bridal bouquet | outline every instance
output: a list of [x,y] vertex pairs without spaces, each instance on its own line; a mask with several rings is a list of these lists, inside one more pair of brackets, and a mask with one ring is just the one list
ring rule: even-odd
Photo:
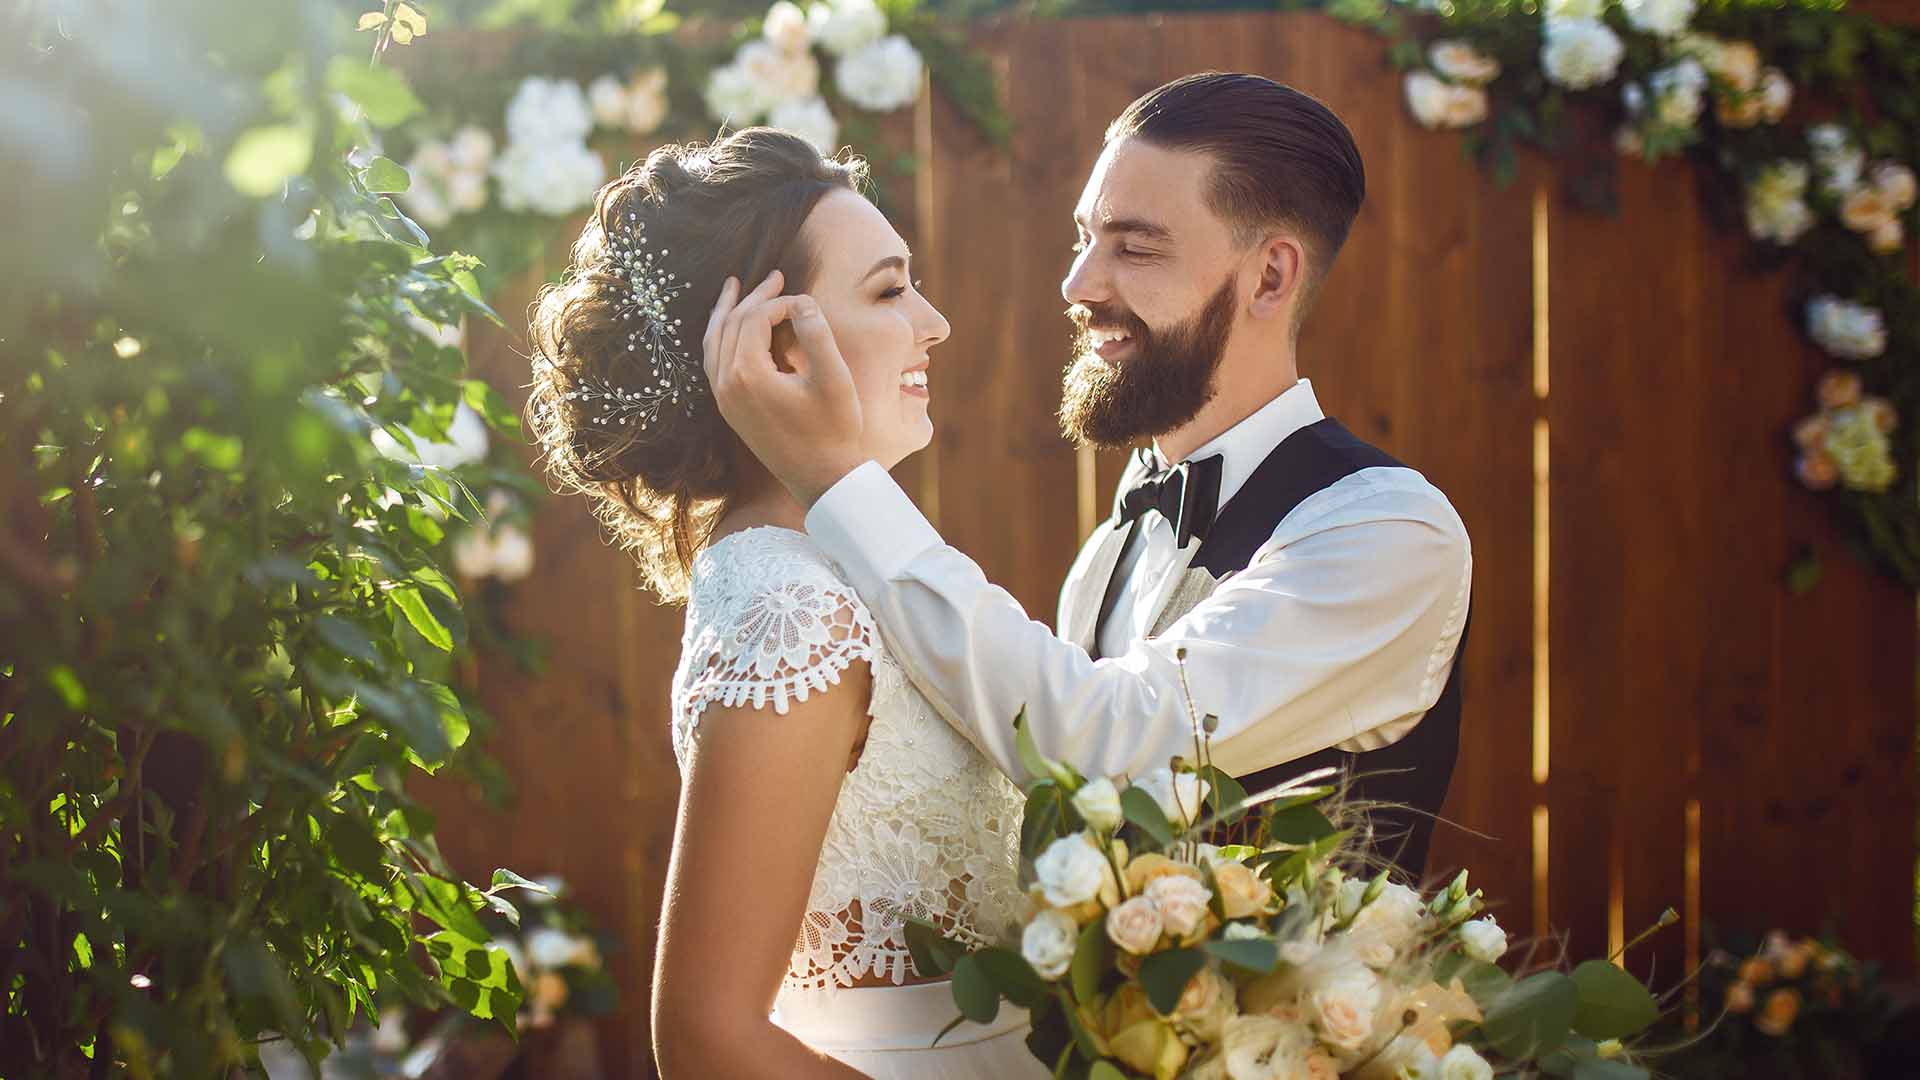
[[[1196,756],[1129,782],[1084,778],[1068,765],[1042,758],[1020,720],[1019,751],[1030,780],[1022,836],[1022,875],[1035,905],[1015,944],[970,950],[927,924],[910,924],[909,939],[919,971],[948,973],[963,1020],[990,1021],[1003,1000],[1032,1011],[1031,1051],[1059,1077],[1257,1080],[1478,1080],[1511,1070],[1588,1080],[1632,1080],[1650,1075],[1624,1043],[1656,1021],[1660,1008],[1644,984],[1605,959],[1515,978],[1498,964],[1509,944],[1462,873],[1431,896],[1360,868],[1350,829],[1337,828],[1328,811],[1330,769],[1253,796],[1208,761],[1209,719],[1195,724]],[[1224,831],[1247,842],[1214,846]]]

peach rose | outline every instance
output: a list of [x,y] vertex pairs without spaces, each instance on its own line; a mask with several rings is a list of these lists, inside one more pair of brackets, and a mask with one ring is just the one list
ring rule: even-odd
[[1800,1009],[1801,997],[1797,991],[1782,987],[1768,995],[1761,1012],[1755,1019],[1755,1027],[1763,1033],[1776,1037],[1785,1035],[1792,1025]]

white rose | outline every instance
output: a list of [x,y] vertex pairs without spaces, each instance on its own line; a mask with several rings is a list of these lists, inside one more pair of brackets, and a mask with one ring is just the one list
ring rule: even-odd
[[459,129],[447,145],[449,163],[455,170],[484,171],[490,164],[495,152],[495,142],[491,133],[478,125],[468,124]]
[[1442,1063],[1425,1041],[1409,1033],[1396,1036],[1352,1074],[1353,1080],[1436,1080],[1441,1075]]
[[1085,783],[1073,796],[1073,806],[1090,827],[1100,831],[1110,831],[1118,827],[1124,819],[1118,791],[1110,779],[1103,777]]
[[1405,94],[1410,110],[1423,126],[1430,129],[1451,129],[1471,126],[1485,120],[1489,103],[1485,91],[1473,86],[1458,86],[1450,84],[1425,71],[1414,71],[1405,76]]
[[1494,963],[1509,950],[1506,932],[1491,917],[1468,921],[1459,928],[1458,933],[1464,953],[1471,958],[1489,964]]
[[795,53],[806,51],[810,45],[810,35],[807,14],[789,0],[778,0],[768,11],[763,22],[763,36],[782,52]]
[[522,81],[507,107],[506,126],[509,142],[524,145],[561,144],[582,141],[593,128],[593,111],[579,84],[570,80],[531,76]]
[[816,97],[819,89],[819,64],[810,52],[784,53],[763,39],[742,44],[733,61],[758,87],[769,107],[782,102]]
[[625,86],[612,74],[604,74],[592,81],[587,88],[587,94],[595,124],[602,128],[612,129],[622,126],[627,106],[627,92]]
[[1887,342],[1887,333],[1883,314],[1878,309],[1830,295],[1820,295],[1809,302],[1807,310],[1808,332],[1817,345],[1836,358],[1855,360],[1871,359],[1884,353]]
[[1349,964],[1335,970],[1319,985],[1309,990],[1304,998],[1322,1041],[1335,1050],[1349,1053],[1359,1050],[1374,1033],[1376,1015],[1382,1000],[1382,989],[1378,978],[1363,965]]
[[1281,961],[1293,967],[1303,967],[1316,960],[1322,948],[1318,943],[1302,940],[1283,943],[1278,950]]
[[1547,19],[1598,19],[1607,6],[1609,0],[1546,0],[1542,11]]
[[1439,1074],[1441,1080],[1491,1080],[1494,1074],[1491,1065],[1470,1046],[1460,1044],[1452,1047],[1441,1059]]
[[1784,119],[1791,107],[1794,96],[1794,87],[1784,72],[1774,67],[1768,67],[1762,72],[1759,87],[1762,117],[1767,124],[1778,124]]
[[1054,840],[1034,863],[1034,873],[1047,902],[1057,907],[1071,906],[1095,898],[1112,876],[1112,868],[1090,834],[1083,832]]
[[510,525],[503,525],[495,533],[492,540],[493,551],[492,556],[494,575],[502,582],[510,583],[525,579],[532,571],[534,559],[534,548],[531,538],[523,529]]
[[1549,79],[1569,89],[1580,90],[1600,85],[1615,77],[1624,54],[1624,46],[1617,34],[1597,19],[1587,18],[1548,19],[1545,25],[1542,64]]
[[710,71],[703,93],[704,101],[711,117],[725,124],[750,125],[760,120],[771,106],[764,89],[739,64],[727,64]]
[[808,18],[813,39],[833,55],[842,56],[865,47],[884,35],[887,28],[886,16],[872,0],[837,0],[831,3],[816,3],[809,9]]
[[1152,951],[1158,943],[1164,928],[1163,916],[1152,901],[1144,896],[1136,896],[1125,901],[1107,913],[1104,928],[1110,941],[1123,950],[1134,955],[1144,955]]
[[1150,772],[1135,782],[1134,786],[1144,791],[1152,797],[1170,823],[1179,831],[1200,817],[1204,802],[1210,791],[1210,786],[1194,774],[1185,772],[1177,774],[1164,767]]
[[1192,933],[1202,925],[1208,913],[1212,893],[1204,884],[1186,876],[1169,874],[1149,882],[1142,895],[1160,911],[1167,931],[1176,936],[1183,937]]
[[1259,939],[1266,937],[1265,933],[1257,924],[1250,922],[1229,922],[1222,931],[1222,939],[1228,941],[1235,941]]
[[1665,37],[1675,36],[1686,29],[1695,12],[1696,0],[1621,0],[1621,6],[1631,26],[1640,31]]
[[540,144],[514,143],[495,161],[494,174],[501,186],[500,201],[509,210],[528,210],[549,216],[564,216],[590,204],[606,176],[605,163],[582,142]]
[[789,101],[776,105],[767,119],[768,125],[799,136],[813,145],[821,154],[830,156],[838,151],[838,129],[837,122],[823,99],[817,98]]
[[634,78],[627,89],[626,108],[620,122],[629,133],[646,136],[657,130],[667,117],[670,107],[667,94],[668,78],[665,69],[656,67],[640,74]]
[[1041,977],[1050,980],[1057,979],[1066,973],[1070,966],[1077,945],[1078,929],[1072,918],[1059,911],[1050,909],[1041,911],[1025,928],[1022,935],[1022,955]]
[[1307,1057],[1314,1047],[1314,1034],[1303,1025],[1264,1015],[1239,1015],[1224,1023],[1219,1045],[1230,1080],[1287,1080],[1305,1073]]
[[919,97],[925,65],[919,53],[904,36],[891,35],[843,57],[836,68],[836,85],[842,95],[859,107],[873,112],[888,112],[910,104]]
[[1435,71],[1450,80],[1472,86],[1481,86],[1494,80],[1500,73],[1501,67],[1497,60],[1462,40],[1437,40],[1428,49],[1428,61]]
[[1889,200],[1898,211],[1904,211],[1912,207],[1916,200],[1916,177],[1914,171],[1906,165],[1894,162],[1878,164],[1871,172],[1869,180],[1873,187]]
[[1349,929],[1350,934],[1376,933],[1389,939],[1396,945],[1405,944],[1426,918],[1426,907],[1418,892],[1398,882],[1388,882],[1372,902],[1362,907],[1360,903],[1369,885],[1367,881],[1351,879],[1343,884],[1342,913],[1357,912]]

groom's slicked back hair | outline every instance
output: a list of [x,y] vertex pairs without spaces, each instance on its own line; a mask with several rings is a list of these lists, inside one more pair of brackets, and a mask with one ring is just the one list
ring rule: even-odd
[[1260,241],[1276,226],[1291,227],[1308,245],[1309,270],[1299,311],[1304,314],[1345,240],[1365,196],[1364,164],[1348,128],[1331,110],[1307,94],[1265,78],[1248,74],[1207,72],[1178,78],[1139,97],[1107,128],[1106,143],[1128,136],[1165,149],[1207,153],[1215,163],[1205,191],[1208,204],[1234,231],[1235,240],[1243,246]]

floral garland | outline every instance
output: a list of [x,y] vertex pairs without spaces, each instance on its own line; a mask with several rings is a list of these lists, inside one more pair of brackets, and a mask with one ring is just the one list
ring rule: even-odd
[[[660,17],[620,34],[539,34],[518,42],[489,80],[473,80],[462,50],[413,51],[406,68],[428,108],[390,136],[399,146],[365,148],[367,161],[382,153],[401,160],[411,181],[396,201],[441,247],[479,256],[481,285],[489,291],[543,254],[560,222],[588,206],[621,157],[652,140],[710,138],[716,128],[765,124],[798,134],[829,154],[850,143],[871,153],[877,141],[873,121],[917,102],[930,73],[945,85],[962,89],[978,85],[977,63],[908,3],[867,0],[824,0],[804,9],[789,0],[776,0],[760,21],[739,27],[733,39],[716,48],[708,28]],[[360,29],[385,34],[405,23],[370,11]],[[997,107],[976,102],[970,112],[991,134],[999,125]],[[514,87],[504,104],[479,83]],[[425,19],[401,3],[409,18]]]
[[[1584,100],[1616,114],[1613,148],[1621,158],[1649,161],[1684,152],[1709,175],[1722,218],[1736,218],[1774,260],[1797,255],[1808,283],[1799,326],[1832,365],[1814,390],[1815,411],[1792,428],[1792,470],[1806,488],[1834,494],[1874,557],[1909,586],[1920,586],[1920,444],[1899,423],[1920,411],[1920,388],[1911,370],[1920,348],[1920,290],[1904,270],[1916,198],[1914,121],[1920,109],[1920,34],[1841,11],[1841,2],[1699,3],[1695,0],[1544,0],[1536,14],[1493,0],[1417,0],[1405,14],[1382,3],[1331,5],[1335,12],[1396,36],[1408,110],[1427,128],[1470,131],[1470,145],[1503,179],[1511,175],[1513,145],[1521,139],[1564,152],[1557,130],[1566,104]],[[1792,123],[1809,87],[1823,92],[1804,113],[1840,117],[1798,128]],[[1599,205],[1609,204],[1610,163],[1602,167]]]

